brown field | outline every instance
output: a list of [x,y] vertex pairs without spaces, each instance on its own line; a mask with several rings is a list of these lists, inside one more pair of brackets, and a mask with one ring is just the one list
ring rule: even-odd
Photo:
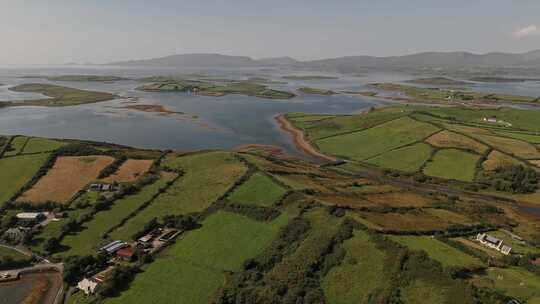
[[428,205],[434,201],[427,197],[411,192],[390,192],[392,193],[373,194],[369,194],[362,196],[367,200],[372,202],[379,206],[402,207],[423,207]]
[[468,126],[455,124],[443,124],[446,129],[451,130],[456,132],[465,133],[469,135],[476,134],[494,135],[490,131],[485,129]]
[[341,195],[330,194],[328,195],[322,195],[317,197],[323,204],[328,205],[334,205],[340,207],[351,208],[355,209],[357,208],[376,207],[380,205],[370,201],[364,199],[360,197],[353,196]]
[[534,165],[538,167],[540,167],[540,160],[530,160],[529,162]]
[[362,212],[361,215],[368,221],[379,226],[384,230],[401,231],[407,232],[416,231],[420,231],[443,230],[454,224],[464,224],[465,217],[445,210],[437,210],[440,211],[446,211],[444,212],[432,212],[436,209],[430,209],[426,211],[417,210],[407,213],[386,213]]
[[482,164],[483,169],[489,171],[494,170],[501,166],[510,165],[515,165],[522,164],[520,161],[512,157],[502,153],[498,151],[493,151],[488,155],[488,159]]
[[484,142],[506,153],[514,155],[522,158],[529,159],[534,159],[540,157],[540,153],[535,146],[527,142],[517,140],[508,138],[486,135],[474,135],[475,137]]
[[65,157],[59,157],[56,161],[54,165],[45,176],[40,179],[32,188],[19,197],[17,201],[22,202],[28,202],[34,204],[38,204],[50,201],[60,203],[65,203],[74,195],[85,186],[96,178],[101,170],[113,162],[114,158],[107,156],[89,156],[75,157],[67,156]]
[[293,189],[297,190],[310,189],[321,192],[329,192],[329,189],[325,187],[308,176],[302,175],[290,174],[292,175],[274,175],[275,178],[281,182],[289,186]]
[[468,247],[472,248],[481,252],[491,257],[499,257],[500,255],[501,254],[494,250],[492,250],[480,244],[475,242],[468,239],[462,238],[458,238],[452,239]]
[[145,160],[129,159],[124,162],[116,172],[107,178],[103,179],[104,182],[112,183],[113,182],[131,182],[135,181],[149,170],[153,163],[153,160]]
[[454,148],[470,150],[474,151],[481,154],[485,152],[488,148],[488,147],[474,140],[460,134],[459,134],[445,130],[435,134],[427,139],[426,142],[436,147],[445,148]]

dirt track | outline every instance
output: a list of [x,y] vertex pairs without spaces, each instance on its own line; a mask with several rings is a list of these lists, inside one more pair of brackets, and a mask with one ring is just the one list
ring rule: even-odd
[[326,162],[334,162],[338,160],[333,157],[324,154],[320,152],[314,147],[311,144],[305,137],[304,131],[298,129],[292,125],[290,121],[282,114],[275,117],[275,118],[279,125],[282,130],[288,133],[293,137],[293,141],[295,145],[299,150],[304,152],[310,155],[319,160]]

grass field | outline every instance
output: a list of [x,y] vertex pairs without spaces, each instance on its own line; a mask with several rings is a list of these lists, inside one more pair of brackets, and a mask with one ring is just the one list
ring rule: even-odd
[[433,135],[425,141],[436,147],[443,148],[454,148],[474,151],[480,154],[484,153],[488,148],[487,146],[465,136],[452,132],[446,130]]
[[441,304],[450,303],[447,299],[451,297],[448,295],[436,285],[426,280],[415,280],[408,286],[402,289],[400,294],[402,303],[407,304]]
[[121,239],[129,239],[147,223],[154,218],[160,218],[166,215],[177,215],[203,211],[227,191],[247,170],[245,166],[236,159],[231,152],[209,152],[179,157],[173,156],[167,157],[161,165],[184,170],[185,174],[155,200],[150,205],[128,221],[121,227],[112,233],[110,237]]
[[34,138],[30,138],[23,151],[24,154],[34,153],[47,152],[51,152],[65,145],[66,144],[55,140],[52,140],[44,138],[38,138],[32,137]]
[[361,160],[372,157],[390,150],[419,141],[439,130],[438,128],[432,125],[416,121],[408,117],[404,117],[371,128],[363,131],[351,133],[344,135],[330,137],[316,141],[319,148],[324,152],[334,155],[357,160]]
[[446,244],[431,237],[401,236],[389,236],[390,239],[399,243],[415,251],[426,251],[431,258],[440,262],[445,267],[460,267],[464,268],[477,267],[482,267],[483,263],[478,259],[462,252]]
[[17,155],[21,153],[24,147],[24,146],[28,140],[28,137],[22,136],[16,136],[11,140],[10,145],[8,149],[4,154],[4,156],[12,156]]
[[540,300],[540,278],[532,273],[520,268],[513,267],[504,269],[500,268],[489,268],[485,277],[476,278],[475,283],[481,286],[486,286],[491,287],[505,294],[529,303]]
[[386,257],[384,252],[378,249],[375,244],[371,241],[369,236],[365,231],[355,230],[353,238],[344,241],[343,247],[347,252],[341,264],[331,269],[329,273],[321,279],[321,285],[328,303],[339,304],[345,304],[368,303],[370,294],[376,290],[385,286],[389,278],[389,274],[385,272],[384,266]]
[[448,228],[449,226],[457,224],[466,225],[471,224],[470,220],[464,216],[450,211],[436,209],[429,209],[427,210],[416,210],[406,213],[387,213],[361,212],[362,217],[368,221],[375,224],[384,230],[397,231],[423,231],[444,230]]
[[540,136],[538,133],[532,134],[529,132],[520,132],[500,131],[494,131],[495,134],[500,135],[504,137],[508,137],[535,144],[540,144]]
[[28,202],[34,204],[44,203],[50,201],[60,203],[65,203],[86,185],[95,179],[98,175],[100,171],[113,162],[114,158],[107,156],[88,156],[76,157],[67,156],[57,158],[54,165],[33,187],[18,198],[18,202]]
[[10,105],[23,105],[46,106],[69,106],[92,103],[111,100],[115,98],[115,95],[108,93],[83,90],[72,88],[48,84],[30,83],[32,84],[22,84],[9,89],[18,92],[25,92],[40,93],[50,98],[34,100],[29,100],[13,103]]
[[476,166],[479,156],[477,155],[455,149],[444,149],[438,151],[430,162],[428,162],[424,170],[426,175],[448,179],[452,179],[471,182],[475,176]]
[[[288,221],[288,217],[285,213],[270,223],[257,222],[238,215],[226,212],[218,212],[205,220],[200,229],[190,232],[186,236],[164,252],[141,273],[137,275],[129,290],[123,293],[120,297],[109,300],[105,303],[172,303],[185,304],[209,303],[213,295],[224,282],[224,271],[237,271],[241,269],[243,261],[262,252],[265,247],[269,245],[278,232]],[[161,290],[157,293],[148,293],[147,290]]]
[[15,250],[8,248],[0,246],[0,260],[2,260],[8,258],[12,259],[15,261],[19,261],[30,260],[30,257],[27,256]]
[[271,206],[285,194],[286,190],[276,183],[269,177],[261,173],[255,173],[242,185],[233,192],[228,198],[231,202],[243,204],[253,204],[263,206]]
[[373,158],[366,160],[367,163],[383,168],[388,168],[408,172],[417,172],[421,167],[430,157],[433,149],[428,145],[424,143],[418,143],[413,145],[389,151]]
[[294,114],[287,114],[287,118],[297,127],[305,131],[310,140],[315,140],[330,136],[336,135],[369,128],[406,115],[410,111],[400,108],[383,108],[373,110],[367,113],[356,115],[327,116],[304,114],[300,113]]
[[148,160],[128,159],[123,163],[117,171],[102,181],[110,183],[115,182],[123,183],[126,182],[131,182],[135,181],[149,170],[153,164],[153,160]]
[[[129,215],[135,211],[152,198],[162,188],[166,187],[167,179],[159,179],[159,180],[145,187],[140,191],[134,195],[130,195],[114,202],[110,209],[97,213],[91,221],[84,223],[83,230],[75,234],[65,236],[62,241],[62,245],[70,249],[59,254],[64,257],[75,255],[83,256],[97,253],[100,245],[104,242],[103,235],[108,231],[118,224]],[[129,239],[124,239],[124,241],[129,241]]]
[[33,155],[25,155],[0,159],[0,183],[2,191],[0,191],[0,205],[9,199],[33,177],[49,157],[48,153],[43,154]]
[[477,138],[498,149],[502,151],[522,158],[529,159],[540,158],[540,153],[537,148],[533,145],[529,143],[513,139],[507,138],[488,135],[476,135]]
[[398,192],[382,193],[364,194],[362,198],[372,202],[379,206],[402,207],[423,207],[427,206],[435,200],[429,197],[410,191],[400,191]]

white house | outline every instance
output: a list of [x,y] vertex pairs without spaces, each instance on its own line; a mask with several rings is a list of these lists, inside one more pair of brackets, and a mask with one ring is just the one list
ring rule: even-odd
[[484,245],[491,248],[496,250],[506,255],[510,254],[510,253],[512,249],[510,246],[504,245],[503,241],[497,238],[484,233],[479,233],[477,236],[477,240]]
[[85,278],[77,284],[77,287],[81,290],[87,295],[91,295],[94,294],[95,291],[99,284],[100,283],[92,279]]

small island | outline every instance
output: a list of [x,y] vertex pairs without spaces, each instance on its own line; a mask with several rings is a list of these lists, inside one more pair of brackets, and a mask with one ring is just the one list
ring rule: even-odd
[[22,84],[9,89],[15,92],[34,93],[40,93],[50,98],[47,98],[31,100],[15,101],[6,101],[0,103],[0,107],[15,106],[41,106],[56,107],[69,106],[93,103],[112,100],[116,98],[117,96],[113,94],[102,92],[84,90],[48,84],[29,83],[31,84]]
[[420,84],[431,85],[455,86],[467,85],[471,84],[470,83],[458,80],[442,77],[434,77],[430,78],[423,78],[405,81],[408,83]]
[[206,96],[218,97],[233,94],[243,95],[269,99],[289,99],[295,97],[295,94],[288,92],[270,89],[265,85],[247,81],[239,81],[223,83],[209,82],[194,80],[177,80],[169,79],[167,80],[143,85],[137,88],[139,90],[151,92],[186,92]]
[[56,81],[77,82],[113,82],[118,81],[131,80],[128,78],[120,77],[116,76],[88,75],[62,75],[58,76],[25,76],[21,78],[38,79],[45,79],[51,81]]
[[293,80],[327,80],[338,79],[340,78],[335,76],[317,75],[287,75],[289,76],[285,76],[281,77],[284,79]]
[[298,89],[298,91],[305,94],[320,95],[324,95],[328,96],[336,94],[339,94],[331,90],[320,89],[316,88],[304,87],[302,87]]
[[531,81],[540,81],[540,78],[516,78],[496,77],[489,76],[485,77],[475,77],[470,79],[470,80],[475,82],[492,83],[519,83]]

